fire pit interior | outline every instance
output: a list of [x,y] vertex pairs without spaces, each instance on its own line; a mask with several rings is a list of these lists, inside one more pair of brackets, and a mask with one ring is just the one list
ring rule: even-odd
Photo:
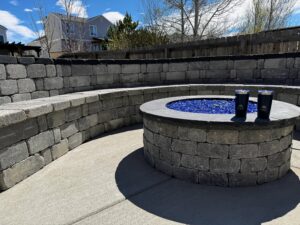
[[273,101],[272,108],[269,120],[262,120],[257,118],[257,98],[250,98],[246,118],[235,118],[234,97],[214,96],[187,96],[161,99],[146,103],[141,106],[141,111],[143,115],[144,131],[144,154],[146,159],[152,166],[165,173],[180,179],[188,180],[195,183],[222,186],[244,186],[261,184],[281,178],[288,172],[290,165],[292,135],[296,119],[300,115],[298,107],[283,102]]

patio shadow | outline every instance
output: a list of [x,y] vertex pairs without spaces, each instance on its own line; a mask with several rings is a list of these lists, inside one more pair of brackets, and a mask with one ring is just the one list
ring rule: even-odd
[[[292,171],[281,180],[259,186],[238,188],[228,188],[198,185],[189,183],[175,179],[166,176],[165,179],[155,179],[153,176],[163,176],[159,173],[143,173],[143,170],[155,170],[148,165],[143,157],[143,149],[138,149],[123,159],[118,166],[115,176],[116,181],[120,190],[127,199],[140,208],[158,216],[174,221],[188,224],[215,225],[257,225],[281,217],[295,208],[300,201],[300,181],[296,174]],[[157,183],[139,190],[135,188],[142,183],[147,183],[147,180],[157,180]],[[141,176],[141,174],[150,174],[151,176]]]

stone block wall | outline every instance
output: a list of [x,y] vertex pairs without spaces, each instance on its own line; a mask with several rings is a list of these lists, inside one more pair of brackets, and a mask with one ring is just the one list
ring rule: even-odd
[[171,121],[171,120],[159,117],[154,117],[145,115],[143,119],[144,129],[144,154],[146,159],[152,166],[169,175],[181,179],[187,180],[195,183],[222,186],[247,186],[260,184],[276,180],[284,176],[290,168],[291,146],[292,140],[293,126],[289,125],[272,127],[265,126],[252,128],[245,130],[242,126],[238,127],[234,127],[226,125],[218,126],[215,124],[199,125],[187,124],[178,120]]
[[236,56],[228,57],[213,57],[157,60],[80,60],[58,59],[57,60],[36,58],[19,58],[4,56],[0,56],[0,105],[7,103],[47,97],[82,91],[103,89],[142,86],[191,83],[198,84],[222,83],[226,84],[230,83],[249,84],[267,84],[296,85],[300,84],[300,54],[296,53],[294,54],[270,55],[247,56],[241,57]]
[[272,89],[276,93],[275,97],[287,102],[298,103],[300,98],[300,87],[247,85],[214,85],[194,84],[192,85],[176,85],[145,87],[98,90],[74,93],[51,97],[7,104],[0,106],[0,190],[5,190],[13,186],[27,177],[41,169],[46,165],[60,157],[81,144],[105,132],[133,124],[140,123],[142,120],[139,110],[140,105],[148,101],[167,97],[191,95],[232,95],[235,89],[245,88],[250,90],[255,93],[260,89]]

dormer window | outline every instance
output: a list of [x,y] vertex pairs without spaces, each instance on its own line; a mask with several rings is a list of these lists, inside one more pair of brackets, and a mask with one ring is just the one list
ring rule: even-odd
[[97,36],[97,27],[94,25],[90,25],[89,28],[90,32],[90,36]]

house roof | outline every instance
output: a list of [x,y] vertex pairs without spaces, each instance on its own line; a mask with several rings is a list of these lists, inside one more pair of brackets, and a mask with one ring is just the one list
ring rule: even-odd
[[103,18],[110,23],[112,23],[109,20],[102,15],[95,16],[90,18],[86,18],[75,16],[69,16],[69,19],[66,15],[59,13],[50,13],[56,15],[58,17],[63,20],[67,20],[70,19],[74,21],[83,22],[89,22],[95,19],[99,18]]
[[0,28],[5,29],[3,30],[7,30],[7,28],[1,25],[0,24]]

